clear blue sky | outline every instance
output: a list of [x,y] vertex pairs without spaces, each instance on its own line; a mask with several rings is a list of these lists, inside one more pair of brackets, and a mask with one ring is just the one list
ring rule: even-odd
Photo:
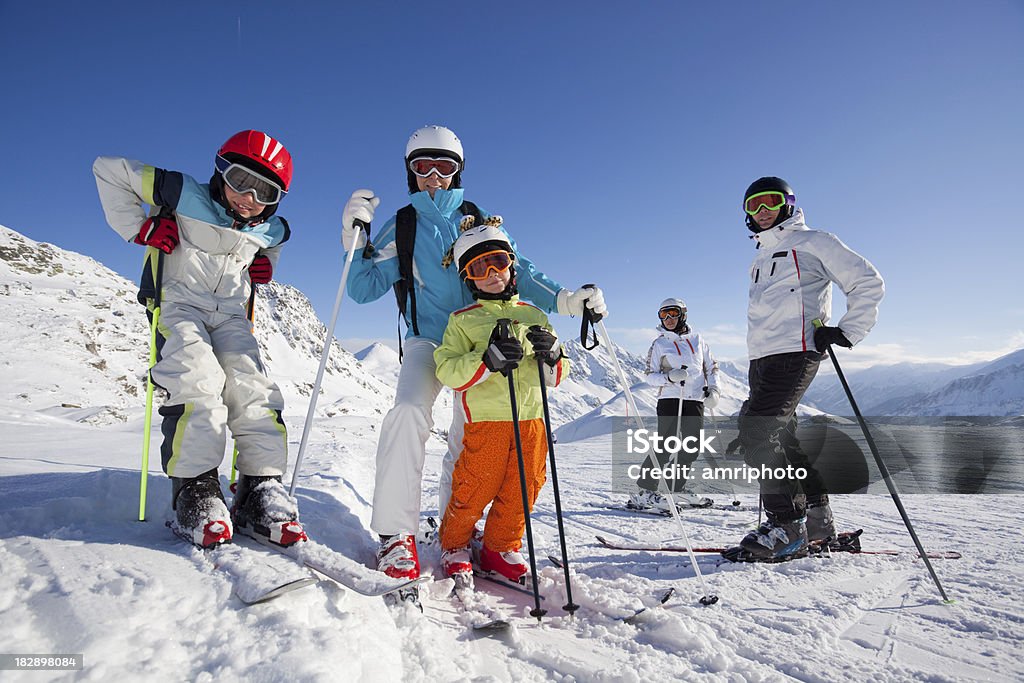
[[[371,187],[383,198],[380,223],[407,201],[402,156],[409,132],[429,122],[454,128],[465,144],[467,197],[503,217],[520,246],[543,270],[570,289],[594,280],[607,291],[612,337],[638,352],[646,348],[663,297],[684,296],[694,325],[706,332],[720,358],[743,358],[748,265],[754,255],[740,208],[742,191],[758,175],[781,175],[793,184],[810,226],[834,232],[876,264],[888,283],[879,324],[849,362],[933,358],[978,359],[1024,345],[1024,306],[1018,297],[1024,205],[1024,3],[1016,1],[807,2],[611,2],[283,3],[220,1],[172,3],[0,2],[0,83],[4,169],[0,192],[0,223],[40,240],[90,255],[127,277],[137,277],[142,248],[124,242],[105,225],[89,166],[99,154],[123,155],[208,180],[218,144],[240,128],[263,128],[283,140],[296,160],[293,189],[280,208],[294,230],[275,276],[307,293],[323,319],[329,317],[342,267],[340,208],[354,188]],[[361,307],[346,299],[337,332],[340,339],[395,339],[396,314],[391,297]],[[576,320],[556,321],[563,336],[578,333]]]

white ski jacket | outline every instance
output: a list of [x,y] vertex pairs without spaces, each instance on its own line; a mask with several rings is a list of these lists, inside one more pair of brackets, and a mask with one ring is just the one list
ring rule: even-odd
[[[648,353],[646,383],[659,388],[658,398],[705,401],[704,387],[718,388],[718,365],[707,344],[699,333],[694,331],[681,335],[660,327],[661,334],[652,344]],[[668,376],[669,371],[686,366],[687,376],[682,386],[669,381]]]
[[869,261],[850,249],[833,234],[807,228],[802,210],[797,208],[793,216],[777,226],[753,236],[759,247],[750,271],[747,344],[749,360],[777,354],[815,350],[813,320],[819,318],[827,326],[831,318],[831,283],[835,282],[847,297],[847,311],[837,325],[849,341],[855,345],[865,338],[877,321],[879,304],[884,294],[884,283],[879,273]]
[[180,243],[164,260],[165,270],[162,280],[164,302],[187,304],[202,310],[244,316],[251,291],[248,269],[256,255],[265,255],[276,268],[281,246],[291,235],[286,221],[274,214],[266,222],[237,226],[224,208],[212,199],[208,185],[199,183],[188,175],[149,166],[137,161],[116,157],[98,157],[93,167],[102,206],[109,224],[125,240],[133,241],[147,215],[142,204],[173,209],[178,227]]

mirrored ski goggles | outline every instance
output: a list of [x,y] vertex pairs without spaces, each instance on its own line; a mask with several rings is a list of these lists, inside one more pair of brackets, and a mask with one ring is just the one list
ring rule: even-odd
[[682,316],[683,312],[680,308],[676,307],[671,307],[659,310],[658,315],[660,320],[664,321],[669,318],[674,318],[678,319]]
[[230,164],[222,173],[225,184],[239,194],[252,193],[256,202],[266,205],[277,204],[284,193],[276,183],[238,164]]
[[459,163],[452,159],[443,157],[418,157],[409,161],[409,169],[416,175],[420,177],[428,177],[431,173],[435,173],[442,178],[446,179],[451,177],[458,173],[460,169]]
[[495,250],[476,257],[466,264],[464,270],[466,279],[477,281],[486,279],[492,271],[496,274],[501,274],[508,270],[513,262],[513,257],[509,252],[502,250]]
[[772,211],[781,209],[787,202],[786,195],[778,191],[768,191],[755,194],[747,198],[744,206],[746,213],[753,215],[759,212],[762,206]]

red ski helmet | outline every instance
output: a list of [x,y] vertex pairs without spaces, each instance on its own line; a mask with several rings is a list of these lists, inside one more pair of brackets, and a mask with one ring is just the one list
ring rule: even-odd
[[215,161],[218,170],[222,172],[234,162],[278,182],[283,194],[288,191],[293,176],[293,162],[290,154],[280,141],[263,132],[255,130],[244,130],[230,137],[219,149]]

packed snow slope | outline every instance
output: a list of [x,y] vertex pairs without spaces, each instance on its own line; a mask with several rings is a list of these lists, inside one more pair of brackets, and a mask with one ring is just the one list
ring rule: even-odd
[[[657,543],[681,536],[669,519],[633,515],[600,506],[626,499],[611,488],[610,443],[606,433],[557,444],[556,451],[577,615],[568,618],[563,574],[544,558],[559,553],[551,482],[544,487],[533,516],[542,595],[549,614],[540,623],[526,615],[530,599],[480,581],[479,590],[514,616],[512,631],[496,638],[473,635],[445,597],[448,586],[438,575],[439,549],[421,544],[423,571],[437,579],[424,588],[424,612],[386,609],[381,599],[364,598],[326,581],[261,605],[246,607],[233,594],[229,577],[167,531],[170,485],[152,461],[145,522],[137,522],[146,324],[130,284],[82,257],[0,229],[0,330],[5,378],[0,398],[0,624],[1,653],[83,653],[82,672],[4,672],[3,680],[406,681],[430,680],[601,681],[683,680],[784,681],[1020,680],[1024,675],[1019,653],[1024,637],[1024,571],[1013,555],[1024,518],[1024,496],[906,496],[903,502],[929,550],[959,550],[963,559],[932,561],[954,604],[943,604],[921,561],[909,551],[910,541],[891,500],[885,495],[838,496],[833,505],[841,528],[865,528],[864,549],[903,548],[901,556],[844,555],[772,565],[722,565],[714,554],[699,555],[700,579],[685,554],[607,550],[596,544],[594,536]],[[313,539],[370,566],[376,544],[369,526],[377,430],[393,396],[386,361],[375,372],[335,346],[296,491],[303,521]],[[260,295],[256,327],[272,370],[289,399],[286,417],[294,459],[324,332],[299,292],[276,284]],[[744,511],[694,510],[682,514],[687,533],[696,546],[734,544],[756,520],[753,497],[742,496]],[[423,514],[435,515],[438,471],[445,443],[438,435],[429,440],[423,487]],[[631,624],[617,618],[647,604],[669,586],[677,592],[664,606],[650,609]],[[720,596],[712,608],[697,604],[706,592]],[[716,492],[718,504],[733,496]]]

